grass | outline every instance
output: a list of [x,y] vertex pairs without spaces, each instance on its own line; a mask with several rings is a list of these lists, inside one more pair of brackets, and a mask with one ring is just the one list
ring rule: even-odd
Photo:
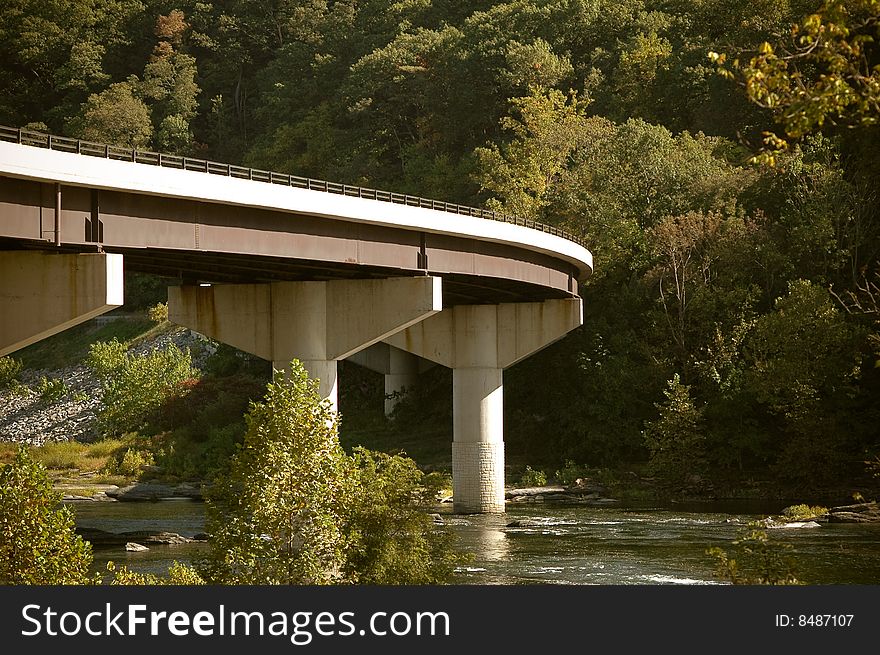
[[42,340],[15,353],[14,358],[22,362],[24,368],[35,369],[59,369],[80,363],[88,354],[90,345],[98,341],[108,341],[114,338],[122,342],[140,339],[167,328],[168,324],[157,325],[143,314],[129,316],[124,316],[100,326],[94,321],[89,321]]
[[340,442],[347,451],[356,446],[362,446],[370,449],[393,454],[402,452],[411,458],[424,470],[448,470],[451,466],[451,452],[452,436],[449,431],[437,426],[429,427],[423,425],[404,430],[397,427],[382,415],[381,410],[374,413],[360,412],[353,412],[347,415],[343,413],[340,430]]
[[[123,439],[106,439],[95,443],[87,444],[73,441],[48,443],[44,445],[30,448],[31,456],[49,471],[67,471],[96,472],[103,471],[109,462],[122,450],[129,446]],[[0,443],[0,463],[8,463],[12,461],[18,448],[16,443]]]

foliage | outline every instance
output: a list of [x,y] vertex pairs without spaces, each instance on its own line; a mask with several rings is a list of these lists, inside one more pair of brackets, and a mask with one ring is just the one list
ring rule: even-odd
[[135,479],[139,478],[143,471],[144,467],[154,464],[152,454],[132,447],[129,447],[120,452],[106,464],[104,471],[109,475],[120,475],[130,479]]
[[61,399],[69,393],[70,389],[61,379],[42,376],[36,386],[36,391],[42,402],[47,403],[55,402]]
[[167,303],[158,303],[147,309],[147,315],[150,320],[156,323],[165,323],[168,319],[168,307]]
[[436,490],[424,485],[423,475],[408,458],[358,450],[350,458],[340,447],[337,435],[337,417],[298,361],[293,361],[288,375],[277,371],[263,401],[253,403],[246,417],[248,430],[226,473],[220,475],[209,490],[206,523],[212,549],[201,569],[210,582],[241,584],[321,584],[351,582],[379,584],[428,583],[448,580],[455,560],[447,534],[434,527],[425,510],[433,502]]
[[577,464],[572,460],[566,460],[563,466],[555,472],[554,476],[557,482],[563,485],[568,486],[573,485],[578,479],[582,479],[588,477],[590,472],[588,468]]
[[812,506],[805,504],[800,504],[783,508],[782,515],[788,519],[798,521],[804,521],[816,519],[828,513],[828,508],[820,506]]
[[88,571],[92,561],[91,546],[74,533],[73,511],[66,507],[58,508],[60,496],[52,491],[51,483],[43,467],[33,461],[25,447],[21,447],[12,463],[0,466],[0,585],[23,584],[50,585],[86,584],[90,582]]
[[451,578],[455,566],[463,560],[452,548],[450,533],[435,525],[429,513],[435,504],[438,490],[407,456],[382,454],[358,447],[354,452],[352,462],[355,481],[351,501],[346,507],[344,530],[348,543],[343,577],[348,581],[364,584],[436,584],[446,582]]
[[719,547],[710,548],[706,553],[716,560],[716,575],[732,584],[745,585],[794,585],[801,584],[797,577],[795,562],[785,552],[791,549],[791,544],[781,544],[770,539],[766,531],[760,530],[752,526],[732,542],[733,550],[729,552]]
[[506,117],[500,122],[503,128],[511,131],[515,139],[502,149],[495,146],[475,150],[482,172],[481,187],[500,195],[503,201],[495,200],[489,205],[523,218],[537,218],[545,204],[548,190],[563,172],[567,161],[578,148],[585,135],[584,127],[586,103],[573,95],[568,98],[558,90],[542,91],[537,89],[529,96],[515,99],[510,102],[520,118]]
[[83,107],[81,116],[71,121],[70,129],[75,136],[90,141],[109,144],[129,148],[146,148],[152,139],[153,130],[147,105],[136,95],[136,89],[128,82],[121,82],[112,85],[102,92],[90,95]]
[[[880,255],[880,133],[877,126],[877,3],[872,0],[777,0],[646,3],[634,0],[497,0],[474,3],[385,2],[277,3],[270,12],[248,2],[170,4],[159,0],[7,0],[0,9],[0,122],[146,147],[492,208],[557,225],[587,240],[596,268],[579,290],[590,313],[583,327],[505,372],[505,438],[511,459],[553,471],[570,459],[588,466],[640,468],[652,454],[642,433],[668,421],[668,382],[677,374],[699,416],[704,478],[719,489],[757,478],[787,494],[845,486],[877,452],[875,427],[880,421],[880,329],[872,297]],[[391,452],[403,447],[422,464],[448,466],[452,411],[449,373],[434,369],[402,400],[391,422],[351,400],[360,376],[342,394],[345,444],[368,442]],[[216,467],[242,437],[245,428],[217,407],[221,387],[237,412],[242,407],[230,381],[202,389],[207,402],[173,403],[140,432],[159,464],[186,476]],[[29,369],[77,363],[90,341],[133,338],[133,320],[98,328],[73,327],[66,338],[49,338],[16,354]],[[126,274],[126,310],[139,310],[165,301],[164,280]],[[258,375],[258,366],[226,352],[204,376]],[[776,131],[756,159],[776,162],[774,167],[748,165],[765,132]],[[738,82],[718,75],[719,63]]]
[[[720,65],[722,73],[740,80],[749,99],[758,105],[772,110],[788,138],[799,138],[821,129],[828,123],[841,123],[847,125],[874,125],[880,118],[880,67],[876,63],[876,39],[880,34],[880,4],[874,0],[826,0],[816,13],[809,14],[798,24],[793,25],[787,40],[774,46],[765,40],[758,48],[757,53],[745,65],[737,58],[731,62],[731,69],[724,67],[726,56],[711,52],[711,57]],[[786,141],[769,132],[764,140],[771,150],[785,149]],[[770,153],[765,160],[775,161]]]
[[547,478],[545,473],[541,470],[535,470],[527,465],[519,481],[520,486],[525,487],[543,486],[547,484]]
[[205,566],[206,576],[211,582],[233,584],[324,584],[341,581],[343,575],[345,540],[341,525],[351,481],[345,456],[336,438],[336,418],[327,402],[322,400],[301,364],[293,362],[287,381],[283,372],[276,372],[263,401],[254,403],[246,417],[247,429],[242,446],[233,458],[228,472],[218,478],[209,491],[205,526],[211,538],[211,552]]
[[186,395],[200,373],[193,367],[189,350],[182,351],[173,344],[169,344],[163,349],[155,349],[147,354],[137,355],[126,351],[126,347],[114,340],[108,343],[93,344],[87,363],[102,380],[103,406],[99,413],[99,417],[108,432],[118,434],[136,430],[153,417],[169,400]]
[[644,435],[646,444],[651,454],[650,464],[651,470],[669,484],[680,487],[687,485],[693,476],[702,472],[705,465],[704,435],[702,433],[702,410],[696,406],[690,396],[690,387],[682,384],[679,377],[676,373],[668,384],[668,388],[664,393],[667,402],[657,406],[660,414],[658,419],[647,424]]
[[118,567],[113,561],[107,563],[107,571],[112,575],[108,584],[113,586],[176,585],[190,586],[206,584],[204,580],[194,568],[174,561],[168,570],[167,576],[158,575],[150,573],[143,573],[130,570],[125,566]]
[[5,356],[0,359],[0,390],[5,390],[11,388],[18,383],[18,376],[22,369],[22,362],[11,357]]

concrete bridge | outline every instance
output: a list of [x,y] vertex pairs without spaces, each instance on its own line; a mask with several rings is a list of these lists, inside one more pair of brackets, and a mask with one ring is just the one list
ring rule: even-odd
[[296,357],[319,382],[321,393],[336,404],[338,360],[349,359],[385,375],[387,394],[411,386],[427,361],[453,368],[454,422],[452,451],[455,511],[462,512],[504,512],[503,370],[565,335],[583,322],[578,286],[592,271],[592,256],[579,240],[557,229],[479,209],[410,196],[164,154],[132,150],[0,127],[0,355],[6,354],[123,304],[122,268],[176,278],[168,293],[170,320],[270,361],[280,370]]

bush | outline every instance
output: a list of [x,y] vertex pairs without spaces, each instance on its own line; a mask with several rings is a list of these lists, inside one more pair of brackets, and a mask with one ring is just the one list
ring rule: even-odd
[[451,541],[452,535],[434,525],[428,511],[436,502],[437,487],[426,484],[425,476],[410,458],[399,455],[390,455],[358,448],[353,453],[354,493],[351,502],[347,503],[343,531],[347,538],[344,579],[362,584],[435,584],[449,581],[460,558],[453,552]]
[[651,454],[649,465],[652,472],[672,487],[680,488],[688,486],[690,480],[693,475],[702,473],[705,467],[705,438],[702,432],[702,410],[696,407],[690,396],[690,386],[682,385],[676,373],[664,393],[667,402],[656,405],[660,416],[655,420],[648,423],[644,432],[644,440]]
[[114,338],[108,342],[101,341],[91,344],[88,355],[85,361],[86,365],[100,378],[105,380],[109,378],[122,368],[125,364],[127,346]]
[[118,568],[114,562],[110,561],[107,565],[107,571],[113,575],[108,584],[115,586],[171,585],[204,585],[205,581],[194,568],[181,564],[176,561],[170,566],[167,576],[161,576],[149,573],[141,573],[130,570],[124,566]]
[[190,351],[182,351],[172,344],[144,355],[134,355],[126,351],[124,346],[115,341],[93,344],[87,363],[103,380],[103,407],[99,412],[99,417],[108,432],[117,434],[139,430],[170,400],[185,395],[194,385],[200,372],[192,366]]
[[168,319],[168,307],[167,303],[158,303],[148,308],[147,313],[148,318],[152,321],[159,324],[166,322]]
[[804,504],[800,504],[787,507],[783,510],[782,514],[785,518],[796,521],[806,521],[815,519],[823,516],[829,512],[828,508],[820,506],[811,506]]
[[566,460],[562,468],[555,472],[555,479],[561,484],[567,486],[571,486],[579,479],[589,477],[589,469],[585,466],[578,465],[572,460]]
[[127,448],[121,455],[116,457],[109,461],[105,469],[105,473],[109,475],[119,475],[129,478],[135,479],[139,477],[144,467],[152,465],[154,463],[152,454],[135,448]]
[[530,487],[543,486],[547,484],[547,478],[545,473],[540,470],[534,470],[529,466],[527,465],[520,479],[520,485],[524,487]]
[[13,387],[18,383],[18,376],[22,369],[22,363],[19,361],[10,357],[0,357],[0,391]]
[[747,530],[737,539],[733,541],[733,548],[731,554],[720,547],[711,548],[706,552],[716,560],[716,576],[736,585],[795,585],[799,584],[794,561],[786,555],[791,549],[792,545],[773,542],[765,531],[756,529],[758,524],[751,524]]
[[61,497],[52,491],[51,483],[44,468],[32,460],[26,448],[20,447],[13,462],[0,468],[0,585],[22,584],[53,585],[86,584],[91,582],[88,571],[92,561],[91,546],[75,533],[73,512],[67,507],[57,508]]

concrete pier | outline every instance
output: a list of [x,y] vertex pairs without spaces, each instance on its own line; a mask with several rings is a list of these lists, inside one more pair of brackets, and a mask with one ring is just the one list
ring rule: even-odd
[[387,344],[453,369],[453,502],[455,511],[461,513],[504,512],[503,381],[503,370],[559,339],[582,324],[582,302],[580,298],[529,303],[508,303],[496,305],[463,305],[452,307],[386,339]]
[[10,353],[123,305],[123,255],[101,253],[73,254],[21,251],[2,251],[0,257],[0,357]]
[[348,357],[440,311],[442,307],[441,278],[423,276],[369,280],[342,280],[206,286],[169,287],[169,320],[272,362],[281,371],[294,358],[300,359],[311,377],[319,379],[321,394],[337,407],[337,361]]

